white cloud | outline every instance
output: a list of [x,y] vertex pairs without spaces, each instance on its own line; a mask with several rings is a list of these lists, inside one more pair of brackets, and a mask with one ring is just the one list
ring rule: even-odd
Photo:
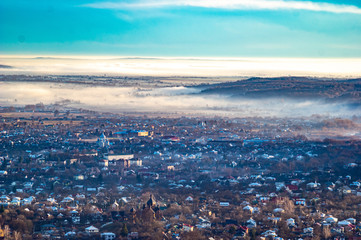
[[134,2],[101,2],[82,5],[87,7],[105,9],[121,9],[119,10],[132,9],[157,8],[170,7],[185,7],[190,6],[190,7],[213,8],[223,9],[244,10],[298,10],[319,11],[337,13],[346,13],[361,14],[361,8],[352,5],[336,4],[307,1],[295,1],[273,0],[166,0],[162,1],[146,0],[142,0]]

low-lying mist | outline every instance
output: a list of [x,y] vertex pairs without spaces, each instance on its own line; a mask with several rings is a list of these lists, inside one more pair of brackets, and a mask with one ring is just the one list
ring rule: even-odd
[[199,94],[202,88],[184,87],[150,88],[114,87],[104,87],[74,84],[37,83],[0,82],[0,106],[23,105],[34,104],[38,103],[51,104],[62,102],[66,102],[69,107],[84,108],[92,110],[112,112],[116,113],[129,112],[149,113],[156,112],[185,114],[212,115],[235,117],[250,117],[254,116],[267,117],[308,117],[314,115],[329,117],[340,117],[347,118],[360,115],[360,111],[359,107],[352,107],[346,102],[327,103],[321,100],[309,100],[282,98],[251,99],[239,97],[231,97],[223,95],[211,94]]

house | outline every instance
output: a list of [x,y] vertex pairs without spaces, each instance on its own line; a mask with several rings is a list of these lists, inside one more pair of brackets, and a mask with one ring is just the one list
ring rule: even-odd
[[47,202],[51,205],[56,204],[56,200],[53,198],[47,198]]
[[85,195],[83,194],[77,194],[76,197],[76,199],[81,200],[81,199],[85,199]]
[[350,163],[346,165],[345,164],[345,168],[354,168],[358,166],[358,164],[356,163]]
[[315,189],[319,187],[321,185],[319,183],[315,182],[311,182],[307,184],[307,188],[311,189]]
[[344,194],[348,194],[352,193],[352,189],[351,188],[347,186],[344,186],[340,188],[339,191]]
[[129,166],[142,166],[142,160],[140,159],[129,159],[128,162],[129,162]]
[[89,192],[96,192],[97,190],[98,189],[93,187],[90,187],[86,188],[86,191]]
[[344,227],[338,226],[334,227],[331,228],[331,233],[342,234],[345,232],[344,229]]
[[289,218],[288,220],[287,218],[287,222],[286,220],[288,227],[294,227],[296,224],[294,219],[292,218]]
[[27,189],[31,189],[33,185],[33,182],[27,182],[25,183],[24,184],[24,188]]
[[128,234],[128,240],[129,238],[132,239],[138,239],[139,237],[139,236],[138,232],[130,232],[132,233]]
[[10,203],[11,205],[16,206],[20,206],[21,200],[19,197],[14,197]]
[[193,231],[193,229],[194,227],[188,224],[183,224],[183,231],[188,232]]
[[266,237],[276,237],[277,235],[275,231],[273,230],[267,230],[267,231],[261,234],[262,235]]
[[249,187],[253,187],[251,188],[256,187],[260,187],[263,185],[257,182],[253,182],[255,183],[251,183],[250,182]]
[[21,205],[30,205],[34,200],[34,198],[32,197],[27,197],[29,198],[25,198],[21,200]]
[[105,159],[101,160],[97,163],[101,166],[104,167],[108,167],[109,165],[109,161]]
[[70,196],[66,197],[60,202],[65,203],[70,203],[74,201],[74,200],[75,199]]
[[361,183],[357,181],[353,182],[350,184],[350,187],[360,188],[361,187]]
[[70,232],[65,233],[64,237],[68,239],[71,239],[76,237],[76,232],[72,231],[68,231]]
[[185,200],[188,202],[193,202],[193,198],[190,196],[188,196]]
[[330,224],[337,223],[338,222],[338,218],[334,217],[331,215],[329,216],[325,219],[325,220],[326,223]]
[[80,216],[78,212],[79,211],[74,210],[70,212],[71,216],[71,219],[74,224],[80,224]]
[[311,227],[306,227],[308,228],[304,228],[303,231],[304,235],[309,236],[313,236],[313,228]]
[[275,213],[283,213],[284,211],[285,210],[281,208],[277,208],[272,211]]
[[344,221],[340,221],[336,224],[339,226],[346,226],[351,225],[351,222],[350,222],[346,220],[342,220]]
[[345,220],[349,222],[352,224],[356,224],[356,219],[354,218],[349,218]]
[[295,205],[306,206],[306,200],[302,198],[303,199],[296,199],[295,201]]
[[111,232],[104,232],[106,233],[101,233],[101,239],[106,240],[112,240],[116,238],[116,234],[115,234]]
[[85,232],[90,233],[98,233],[99,231],[99,229],[93,226],[89,226],[91,227],[85,228]]
[[267,219],[273,223],[273,224],[277,224],[281,219],[280,217],[268,217]]
[[221,207],[228,207],[230,205],[229,202],[221,202],[219,203]]
[[198,228],[210,228],[211,226],[211,225],[210,221],[207,220],[201,217],[199,218],[200,222],[200,223],[195,226]]
[[3,205],[7,205],[9,203],[10,199],[8,196],[4,195],[3,194],[0,198],[0,204]]
[[245,211],[249,211],[251,214],[254,210],[254,208],[248,205],[244,207],[243,210]]
[[270,199],[271,198],[266,196],[262,196],[258,199],[262,202],[268,202]]
[[256,221],[251,218],[248,220],[247,220],[246,224],[247,228],[256,228],[257,226]]

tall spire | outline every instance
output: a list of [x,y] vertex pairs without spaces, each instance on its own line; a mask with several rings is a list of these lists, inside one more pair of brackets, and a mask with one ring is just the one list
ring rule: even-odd
[[156,202],[152,194],[150,194],[150,197],[148,201],[147,202],[147,206],[149,207],[153,207],[156,203]]

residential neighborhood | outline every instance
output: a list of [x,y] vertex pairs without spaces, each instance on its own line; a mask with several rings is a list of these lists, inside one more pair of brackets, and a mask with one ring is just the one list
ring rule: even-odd
[[312,138],[320,129],[329,130],[330,123],[340,123],[337,119],[315,121],[271,118],[238,118],[176,117],[132,116],[93,112],[81,109],[63,109],[58,106],[37,104],[23,107],[0,107],[0,239],[228,239],[361,239],[361,140],[352,138]]

